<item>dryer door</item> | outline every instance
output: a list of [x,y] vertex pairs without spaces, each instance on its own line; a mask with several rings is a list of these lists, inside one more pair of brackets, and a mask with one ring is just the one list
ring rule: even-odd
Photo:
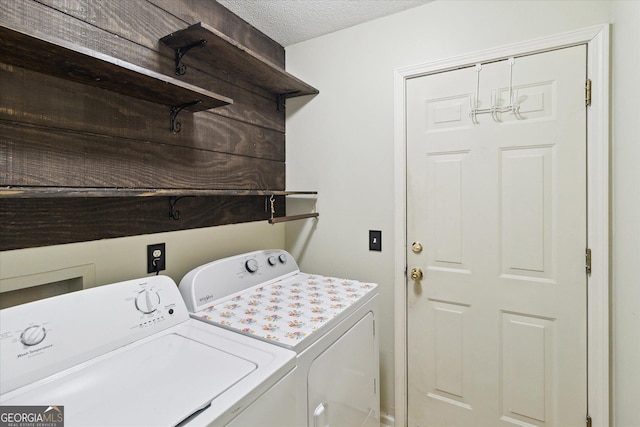
[[364,317],[322,353],[318,357],[311,365],[308,378],[308,389],[309,427],[341,426],[349,427],[356,426],[379,426],[379,404],[377,378],[378,366],[374,332],[374,316],[370,311]]

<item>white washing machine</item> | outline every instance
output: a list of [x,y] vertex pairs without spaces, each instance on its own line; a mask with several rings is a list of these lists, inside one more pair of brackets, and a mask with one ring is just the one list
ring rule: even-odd
[[376,328],[378,288],[376,284],[302,273],[293,257],[284,250],[266,250],[243,254],[211,262],[189,272],[181,281],[179,287],[192,317],[236,332],[296,352],[297,426],[379,426],[379,348]]
[[43,411],[53,408],[62,415],[65,427],[82,426],[188,426],[282,426],[295,424],[294,372],[296,355],[293,351],[264,343],[191,319],[174,281],[166,276],[154,276],[84,290],[5,309],[0,311],[0,408],[5,413],[17,406],[41,406]]

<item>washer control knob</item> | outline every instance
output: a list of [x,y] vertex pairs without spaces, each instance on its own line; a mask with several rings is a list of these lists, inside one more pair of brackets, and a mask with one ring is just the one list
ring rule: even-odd
[[287,262],[287,258],[286,254],[283,253],[278,256],[278,260],[282,263],[283,263],[283,264]]
[[160,302],[160,296],[156,291],[145,289],[138,294],[135,301],[136,308],[141,312],[147,314],[154,312],[157,308]]
[[253,273],[257,271],[259,267],[257,260],[253,258],[251,258],[245,262],[245,267],[248,272]]
[[46,331],[44,327],[39,325],[35,325],[27,328],[21,333],[20,340],[24,345],[28,346],[32,346],[36,345],[40,343],[45,339],[46,335]]
[[275,256],[269,256],[268,259],[268,264],[272,266],[275,266],[277,262],[277,260]]

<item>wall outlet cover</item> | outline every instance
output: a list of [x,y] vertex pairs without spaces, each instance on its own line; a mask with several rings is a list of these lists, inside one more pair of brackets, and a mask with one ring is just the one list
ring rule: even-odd
[[156,273],[166,269],[166,254],[165,243],[147,245],[147,273]]

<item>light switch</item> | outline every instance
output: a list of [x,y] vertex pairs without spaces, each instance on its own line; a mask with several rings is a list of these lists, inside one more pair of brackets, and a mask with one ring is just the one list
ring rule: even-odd
[[369,250],[372,251],[382,251],[381,232],[380,230],[369,230]]

